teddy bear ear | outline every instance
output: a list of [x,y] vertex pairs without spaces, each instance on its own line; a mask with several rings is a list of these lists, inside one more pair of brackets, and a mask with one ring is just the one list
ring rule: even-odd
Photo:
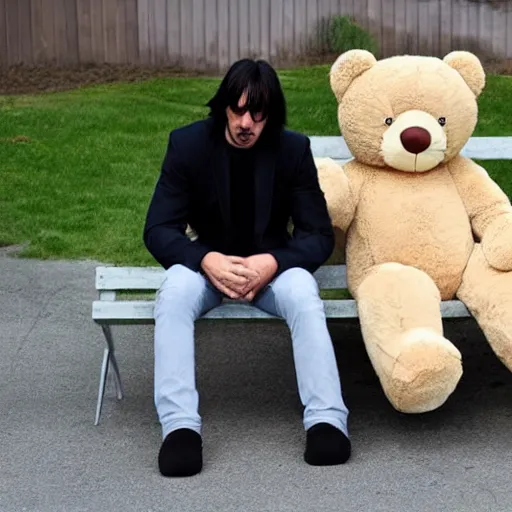
[[485,85],[485,72],[479,59],[473,53],[466,51],[454,51],[449,53],[444,57],[443,61],[458,72],[462,77],[476,97],[480,95]]
[[377,61],[374,55],[366,50],[354,49],[343,53],[339,56],[331,67],[329,75],[331,88],[339,103],[347,89],[354,79],[375,65]]

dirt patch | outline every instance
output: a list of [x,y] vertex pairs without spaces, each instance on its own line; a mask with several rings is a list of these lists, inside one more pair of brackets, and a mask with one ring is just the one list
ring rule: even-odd
[[[18,136],[7,138],[0,138],[0,142],[13,143],[13,144],[22,143],[29,143],[33,141],[28,137],[22,135],[18,135]],[[0,247],[2,246],[2,242],[0,239]]]
[[78,68],[36,67],[28,67],[16,66],[0,72],[0,95],[14,95],[67,90],[89,85],[119,82],[133,82],[157,77],[198,76],[206,76],[206,73],[196,72],[189,72],[171,67],[148,68],[104,64],[96,66],[86,66]]
[[29,243],[27,242],[20,244],[8,244],[4,242],[0,241],[0,256],[7,256],[14,257],[16,256],[28,247]]
[[[159,77],[188,77],[213,76],[213,73],[188,71],[171,67],[140,67],[104,64],[106,65],[92,65],[76,68],[42,67],[31,67],[15,66],[5,70],[0,70],[0,95],[10,95],[29,94],[67,90],[89,85],[119,82],[134,82]],[[320,64],[332,64],[338,55],[309,55],[292,63],[282,57],[279,67],[290,67]],[[512,59],[505,60],[491,60],[482,62],[487,73],[494,73],[512,75]]]
[[490,60],[484,63],[485,70],[487,74],[488,73],[512,76],[512,59],[505,59],[503,60]]

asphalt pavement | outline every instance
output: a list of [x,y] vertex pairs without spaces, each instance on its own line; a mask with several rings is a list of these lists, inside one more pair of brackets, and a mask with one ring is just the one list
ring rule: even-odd
[[288,331],[285,324],[198,323],[197,328],[197,376],[204,427],[204,468],[201,474],[187,479],[166,479],[157,472],[157,453],[162,439],[153,404],[153,326],[125,326],[113,328],[126,397],[116,402],[113,383],[109,381],[100,426],[93,426],[101,357],[104,345],[101,329],[91,321],[91,302],[95,298],[94,267],[100,263],[26,260],[4,250],[0,256],[0,512],[77,512],[88,511],[185,512],[260,512],[343,511],[399,512],[512,511],[512,375],[496,358],[473,319],[445,321],[446,334],[463,353],[464,375],[455,393],[441,409],[424,415],[403,415],[394,410],[385,398],[366,355],[357,321],[332,322],[330,328],[338,359],[345,399],[350,409],[349,427],[354,455],[346,465],[322,468],[308,466],[303,460],[304,436]]

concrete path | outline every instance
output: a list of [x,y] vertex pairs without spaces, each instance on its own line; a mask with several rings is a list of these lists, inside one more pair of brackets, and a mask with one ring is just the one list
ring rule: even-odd
[[152,399],[152,326],[121,327],[114,330],[126,397],[122,402],[116,402],[110,381],[100,426],[93,425],[99,371],[104,343],[100,329],[91,320],[91,302],[94,298],[94,263],[44,262],[16,259],[7,254],[0,255],[0,512],[79,512],[86,511],[187,512],[390,511],[397,512],[512,511],[512,375],[498,362],[473,320],[446,321],[446,333],[463,352],[465,373],[457,390],[442,409],[424,416],[404,416],[392,409],[383,395],[364,350],[357,322],[332,323],[331,330],[339,361],[345,397],[351,411],[350,429],[354,450],[349,464],[332,468],[313,468],[302,460],[304,438],[288,333],[284,324],[251,326],[198,324],[197,331],[198,384],[201,392],[201,412],[204,419],[205,465],[202,474],[190,479],[166,479],[160,476],[155,462],[161,438]]

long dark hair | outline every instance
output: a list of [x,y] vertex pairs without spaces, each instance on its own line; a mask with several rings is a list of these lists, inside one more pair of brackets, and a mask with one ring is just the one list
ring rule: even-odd
[[271,65],[264,60],[256,60],[245,58],[232,64],[222,81],[216,93],[207,104],[210,109],[209,116],[213,117],[218,124],[224,126],[227,120],[226,115],[226,108],[230,107],[234,112],[240,112],[238,105],[239,100],[243,93],[247,92],[247,101],[242,111],[249,111],[253,117],[257,113],[261,113],[267,122],[261,136],[272,141],[276,140],[287,122],[285,98],[277,74]]

